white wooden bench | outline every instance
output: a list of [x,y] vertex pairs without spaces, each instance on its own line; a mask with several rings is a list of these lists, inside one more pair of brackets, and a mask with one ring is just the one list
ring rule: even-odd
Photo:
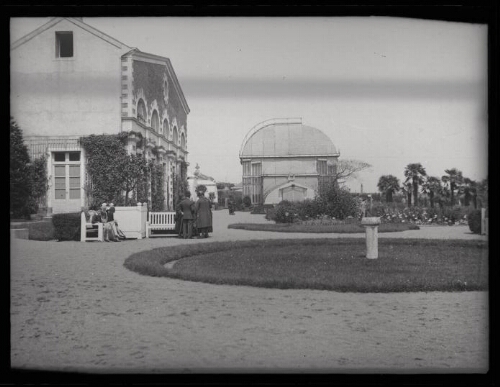
[[149,212],[148,219],[146,226],[146,237],[167,236],[178,236],[174,233],[166,234],[154,234],[150,231],[157,230],[166,230],[170,231],[175,230],[175,212]]
[[[87,220],[85,212],[82,211],[81,216],[81,242],[92,241],[98,240],[96,241],[104,241],[103,232],[103,223],[91,223],[91,219]],[[97,236],[89,236],[88,233],[95,233],[97,230]]]

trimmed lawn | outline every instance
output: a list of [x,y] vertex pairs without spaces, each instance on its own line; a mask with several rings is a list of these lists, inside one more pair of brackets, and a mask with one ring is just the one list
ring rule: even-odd
[[[288,232],[307,233],[365,233],[365,228],[359,223],[340,224],[320,225],[322,224],[315,225],[295,223],[264,223],[260,224],[252,223],[238,223],[228,225],[228,228],[233,229],[240,229],[252,231]],[[420,228],[416,225],[408,223],[384,223],[379,225],[378,230],[379,233],[390,232],[397,232],[409,230],[419,230]]]
[[[379,240],[379,258],[372,260],[365,258],[366,247],[364,239],[295,239],[256,241],[208,243],[161,248],[134,254],[125,261],[124,266],[141,274],[220,284],[243,285],[284,289],[299,288],[330,290],[342,292],[396,292],[488,290],[488,244],[482,241],[447,240],[389,239]],[[163,265],[172,261],[177,261],[170,270]]]

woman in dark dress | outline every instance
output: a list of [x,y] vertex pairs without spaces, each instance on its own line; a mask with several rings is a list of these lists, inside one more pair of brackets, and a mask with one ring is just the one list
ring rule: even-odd
[[195,204],[196,222],[196,226],[199,233],[199,238],[208,238],[209,232],[213,232],[212,221],[212,213],[211,209],[212,205],[211,201],[204,196],[206,189],[205,185],[201,185],[197,187],[196,191],[198,198],[197,202]]

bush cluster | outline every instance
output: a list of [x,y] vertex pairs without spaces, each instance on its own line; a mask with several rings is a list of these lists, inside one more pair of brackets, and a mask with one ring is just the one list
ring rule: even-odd
[[480,234],[481,232],[481,210],[474,210],[472,211],[471,211],[468,217],[468,224],[471,231],[476,234]]
[[299,202],[282,201],[275,207],[274,211],[268,210],[266,218],[273,220],[278,223],[292,223],[317,219],[337,219],[341,220],[356,217],[359,212],[359,207],[356,200],[347,190],[338,187],[332,184],[320,195],[313,200],[309,199]]
[[73,240],[79,240],[80,236],[79,234],[80,230],[81,214],[79,213],[64,213],[60,214],[54,214],[52,217],[52,221],[54,228],[54,238],[60,241]]

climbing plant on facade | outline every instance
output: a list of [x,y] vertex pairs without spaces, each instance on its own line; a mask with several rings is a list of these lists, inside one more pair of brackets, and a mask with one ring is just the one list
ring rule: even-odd
[[173,199],[174,209],[177,205],[180,201],[180,197],[184,196],[185,192],[189,190],[189,185],[187,181],[187,168],[188,164],[186,162],[182,161],[180,165],[179,172],[181,173],[173,173]]
[[163,165],[150,162],[149,166],[150,170],[151,180],[151,203],[152,211],[164,211],[164,202],[165,198],[164,193],[164,170]]
[[80,142],[84,149],[87,155],[87,171],[92,184],[86,184],[86,189],[92,191],[87,193],[87,197],[92,201],[88,203],[90,208],[97,208],[102,202],[112,202],[118,205],[129,205],[129,193],[134,190],[138,183],[145,174],[147,167],[144,157],[137,155],[129,155],[124,147],[128,133],[121,133],[117,135],[93,135],[81,138]]

